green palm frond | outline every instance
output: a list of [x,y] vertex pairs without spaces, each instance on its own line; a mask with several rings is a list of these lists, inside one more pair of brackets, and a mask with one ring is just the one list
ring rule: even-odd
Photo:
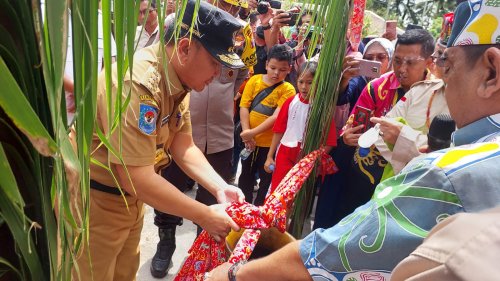
[[[337,101],[338,95],[338,88],[341,75],[342,59],[344,55],[346,47],[346,31],[350,12],[349,11],[348,1],[336,0],[332,1],[328,0],[311,0],[310,4],[317,4],[319,8],[317,12],[315,25],[323,26],[322,38],[323,36],[323,45],[316,75],[312,86],[314,95],[308,122],[304,144],[303,155],[306,155],[312,151],[325,144],[329,128],[332,124],[332,118]],[[313,203],[314,197],[314,178],[310,177],[298,194],[296,198],[291,217],[291,223],[289,227],[289,232],[296,237],[300,239],[305,220],[308,215]],[[318,39],[321,31],[318,29],[314,30],[313,41]],[[314,42],[312,46],[316,46]]]

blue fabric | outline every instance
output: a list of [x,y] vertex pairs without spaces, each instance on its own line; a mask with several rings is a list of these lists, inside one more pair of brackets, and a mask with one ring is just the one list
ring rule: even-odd
[[345,91],[339,97],[337,101],[337,105],[343,105],[349,103],[350,103],[350,108],[349,112],[352,112],[353,108],[357,101],[363,90],[366,86],[368,82],[366,78],[362,76],[358,76],[349,80],[349,83]]
[[[432,227],[448,216],[461,212],[476,212],[500,205],[500,139],[500,127],[493,132],[484,129],[484,122],[476,122],[464,128],[469,132],[475,132],[474,140],[480,140],[485,137],[495,142],[480,142],[438,151],[415,159],[406,166],[400,174],[382,182],[377,186],[372,200],[360,207],[332,228],[315,230],[301,242],[300,253],[303,261],[314,280],[362,280],[364,276],[377,276],[378,280],[389,279],[391,271],[400,261],[411,253],[425,238]],[[491,118],[487,121],[491,126],[496,127]]]
[[456,146],[476,142],[482,138],[488,137],[492,134],[495,135],[500,129],[500,114],[496,114],[489,117],[481,119],[470,124],[462,128],[455,131],[452,136],[452,143]]

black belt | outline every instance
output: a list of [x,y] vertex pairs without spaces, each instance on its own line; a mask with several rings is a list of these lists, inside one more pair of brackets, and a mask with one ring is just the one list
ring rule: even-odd
[[[90,188],[101,191],[107,193],[117,195],[121,195],[119,188],[113,187],[112,187],[105,185],[93,180],[90,180]],[[125,196],[129,196],[131,194],[129,194],[124,190],[122,188],[123,193]]]

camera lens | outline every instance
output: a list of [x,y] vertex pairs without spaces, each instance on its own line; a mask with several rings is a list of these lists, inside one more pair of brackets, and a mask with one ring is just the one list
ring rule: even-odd
[[267,1],[259,1],[258,5],[257,6],[257,12],[260,14],[266,14],[268,12],[269,4]]

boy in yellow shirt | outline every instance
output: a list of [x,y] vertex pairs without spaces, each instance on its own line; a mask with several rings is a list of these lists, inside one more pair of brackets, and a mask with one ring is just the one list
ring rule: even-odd
[[253,184],[255,180],[255,174],[258,173],[260,179],[259,188],[254,204],[257,205],[262,205],[266,195],[273,175],[268,173],[264,170],[264,166],[272,139],[273,135],[272,128],[282,105],[287,99],[295,94],[295,90],[292,84],[284,81],[292,66],[293,51],[290,47],[284,44],[279,44],[272,47],[269,51],[266,66],[267,74],[252,76],[247,83],[241,98],[240,107],[240,119],[242,130],[241,137],[247,149],[253,151],[246,159],[242,159],[242,172],[238,181],[238,185],[242,190],[245,195],[246,201],[252,203],[253,199]]

